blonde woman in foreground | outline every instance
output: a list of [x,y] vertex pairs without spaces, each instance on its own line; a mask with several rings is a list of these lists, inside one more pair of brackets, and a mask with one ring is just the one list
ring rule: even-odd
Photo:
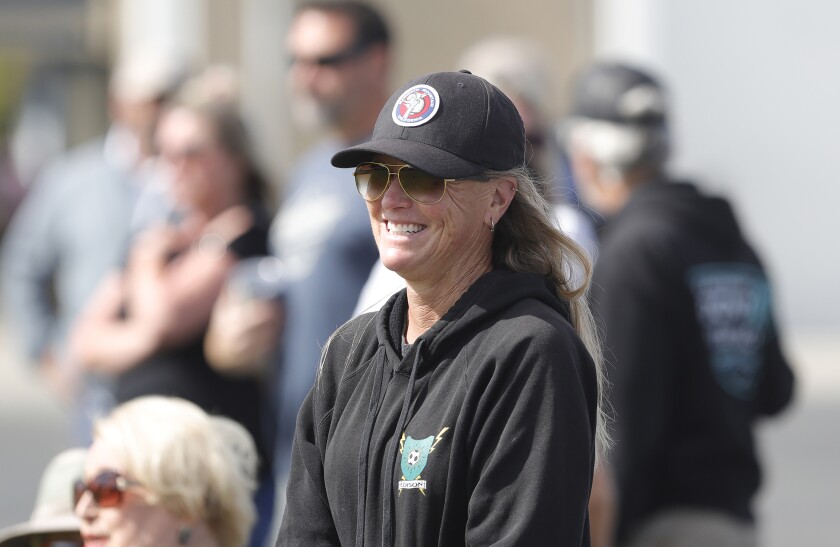
[[163,547],[191,545],[203,547],[243,547],[247,542],[256,516],[252,496],[255,485],[257,455],[253,440],[243,427],[230,419],[208,415],[196,405],[181,399],[159,396],[146,396],[124,403],[95,425],[93,442],[85,462],[84,475],[74,486],[75,512],[81,521],[81,533],[85,547]]

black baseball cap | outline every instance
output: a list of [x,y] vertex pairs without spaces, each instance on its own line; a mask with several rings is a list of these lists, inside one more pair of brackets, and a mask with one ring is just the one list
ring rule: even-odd
[[667,106],[665,90],[658,80],[646,71],[630,65],[616,62],[600,62],[588,67],[575,79],[571,117],[587,118],[623,124],[630,124],[644,126],[657,126],[666,124]]
[[525,164],[525,134],[522,119],[510,99],[489,82],[464,70],[459,72],[441,72],[429,74],[408,82],[390,97],[380,112],[370,141],[344,150],[334,155],[331,162],[334,167],[353,167],[377,154],[388,155],[438,177],[447,178],[459,178],[477,175],[487,170],[503,171]]

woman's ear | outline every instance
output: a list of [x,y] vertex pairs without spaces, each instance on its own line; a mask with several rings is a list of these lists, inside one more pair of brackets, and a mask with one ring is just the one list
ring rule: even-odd
[[485,220],[486,224],[491,227],[499,222],[500,218],[504,215],[514,198],[517,190],[517,180],[511,177],[506,177],[494,180],[495,188],[490,207]]

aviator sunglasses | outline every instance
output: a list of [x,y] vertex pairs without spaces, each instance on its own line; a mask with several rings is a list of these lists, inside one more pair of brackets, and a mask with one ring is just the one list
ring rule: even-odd
[[[408,165],[390,165],[373,162],[365,162],[358,165],[353,174],[358,191],[366,201],[375,202],[383,196],[390,183],[392,175],[396,175],[400,185],[408,197],[419,204],[432,205],[441,201],[445,195],[447,184],[456,183],[464,179],[446,179],[437,177]],[[390,169],[396,167],[396,172]]]
[[87,483],[80,479],[74,483],[73,494],[74,506],[78,505],[80,500],[86,491],[90,491],[94,501],[99,507],[113,507],[121,505],[123,501],[124,494],[130,487],[139,485],[139,483],[127,478],[115,471],[104,471]]

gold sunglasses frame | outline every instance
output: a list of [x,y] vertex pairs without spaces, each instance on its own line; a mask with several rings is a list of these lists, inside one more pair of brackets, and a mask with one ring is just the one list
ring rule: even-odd
[[[437,200],[433,202],[424,202],[415,198],[408,192],[403,184],[399,173],[404,168],[417,169],[409,164],[387,164],[368,161],[370,162],[363,162],[357,165],[353,173],[355,183],[358,167],[364,165],[378,165],[386,168],[388,172],[388,180],[382,192],[375,198],[369,199],[359,192],[362,198],[368,202],[375,202],[382,198],[391,184],[392,177],[396,176],[399,184],[403,192],[414,202],[423,205],[433,205],[439,203],[445,197],[448,184],[455,184],[467,179],[465,178],[442,178],[444,184],[444,188],[441,197]],[[392,167],[397,168],[396,172],[391,170]],[[359,188],[358,183],[356,183],[357,191]]]

